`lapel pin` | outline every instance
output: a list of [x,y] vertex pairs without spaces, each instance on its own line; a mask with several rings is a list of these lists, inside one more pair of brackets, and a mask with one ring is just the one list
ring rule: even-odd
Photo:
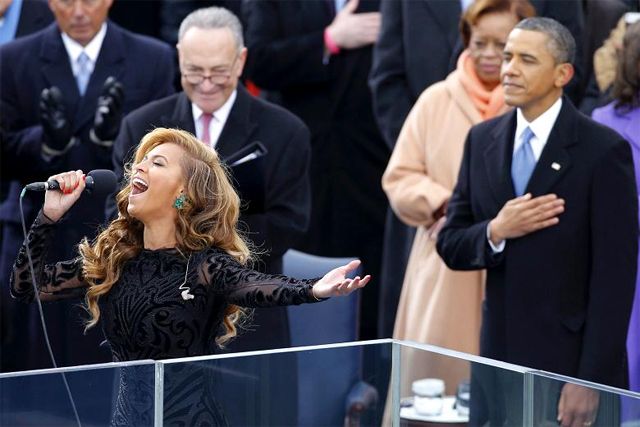
[[561,169],[561,165],[559,163],[555,162],[553,162],[551,166],[553,170],[559,171]]

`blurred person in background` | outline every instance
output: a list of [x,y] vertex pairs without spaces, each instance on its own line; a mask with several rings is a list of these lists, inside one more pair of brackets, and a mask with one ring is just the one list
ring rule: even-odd
[[[527,0],[476,0],[465,11],[459,24],[465,49],[459,57],[457,67],[444,81],[434,84],[424,91],[410,112],[400,134],[382,181],[384,188],[394,212],[408,225],[418,227],[403,284],[396,320],[393,338],[424,343],[478,355],[482,302],[484,291],[484,271],[459,272],[448,269],[437,253],[435,245],[438,232],[446,218],[447,205],[456,181],[466,136],[470,127],[507,111],[500,79],[502,52],[508,35],[519,20],[535,15],[535,10]],[[445,380],[448,394],[454,394],[458,383],[469,378],[468,366],[449,359],[439,358],[426,362],[422,359],[407,361],[410,378],[438,377]]]
[[604,105],[609,101],[606,99],[605,92],[600,92],[596,79],[594,68],[594,55],[597,50],[602,47],[605,41],[609,37],[611,32],[616,26],[621,18],[628,10],[628,5],[622,0],[582,0],[585,20],[585,28],[583,41],[584,45],[585,59],[585,84],[586,84],[584,96],[579,106],[581,111],[589,116],[594,108]]
[[375,0],[291,0],[250,0],[242,5],[247,25],[247,42],[249,50],[247,77],[262,89],[275,92],[281,105],[301,118],[311,130],[311,154],[310,172],[312,205],[309,229],[296,249],[316,255],[332,257],[353,256],[361,259],[365,269],[371,273],[374,282],[370,292],[362,295],[360,337],[366,339],[377,338],[378,285],[387,201],[379,184],[390,153],[379,132],[373,115],[371,95],[367,85],[367,78],[371,64],[372,47],[378,37],[380,25],[379,2]]
[[[161,42],[126,31],[109,21],[107,17],[113,0],[49,0],[49,6],[55,17],[55,23],[31,35],[17,39],[0,47],[0,96],[1,126],[13,150],[12,156],[31,160],[21,166],[37,172],[32,178],[42,182],[53,173],[66,170],[111,168],[111,147],[118,132],[122,115],[150,101],[172,93],[173,59],[170,48]],[[44,342],[35,307],[17,307],[8,301],[5,294],[2,299],[2,310],[10,314],[12,327],[10,335],[3,337],[2,371],[51,367],[44,350]],[[65,303],[44,309],[52,334],[52,344],[60,365],[94,363],[108,360],[108,351],[100,352],[97,344],[103,340],[101,334],[94,332],[84,339],[82,326],[71,320],[77,317],[80,307]],[[104,195],[84,198],[74,206],[58,229],[49,262],[73,256],[73,245],[85,237],[92,238],[104,218]],[[0,261],[0,282],[5,293],[12,263],[24,238],[20,224],[19,193],[25,182],[15,180],[10,183],[8,195],[0,208],[0,218],[3,223],[3,236]],[[28,193],[24,200],[25,213],[27,224],[33,220],[42,201],[42,194]],[[88,345],[80,352],[77,344],[79,340]]]
[[[614,100],[606,106],[594,110],[592,114],[593,119],[615,130],[627,140],[631,146],[635,168],[636,186],[640,190],[640,21],[626,28],[618,63],[618,71],[614,81],[611,94]],[[640,393],[640,275],[637,280],[632,314],[627,339],[627,354],[629,362],[629,389]],[[625,417],[631,419],[640,419],[640,408],[625,407],[628,412]]]

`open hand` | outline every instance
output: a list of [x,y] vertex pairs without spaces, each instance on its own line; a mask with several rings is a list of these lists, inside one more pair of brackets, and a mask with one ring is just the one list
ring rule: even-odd
[[358,6],[358,0],[350,0],[336,15],[333,21],[327,29],[332,40],[342,49],[352,49],[373,44],[377,41],[380,30],[381,22],[381,16],[379,12],[355,13]]
[[527,194],[510,200],[505,204],[496,217],[490,223],[490,240],[496,245],[506,239],[521,237],[530,233],[555,225],[559,222],[558,216],[564,212],[564,200],[559,198],[554,194],[549,194],[533,198],[531,194]]
[[329,272],[320,280],[312,288],[313,295],[317,298],[326,298],[334,296],[345,296],[356,290],[365,286],[370,280],[372,276],[368,275],[361,279],[358,275],[353,279],[348,279],[346,276],[351,272],[357,269],[360,264],[360,260],[354,260],[348,264],[334,269]]
[[599,402],[599,391],[575,384],[567,383],[562,387],[561,396],[558,405],[558,414],[557,421],[564,427],[588,427],[592,425],[596,419]]
[[45,200],[43,208],[43,213],[54,222],[59,220],[71,207],[77,201],[85,187],[85,176],[81,170],[77,170],[55,175],[49,178],[49,180],[56,180],[60,186],[60,191],[45,191]]

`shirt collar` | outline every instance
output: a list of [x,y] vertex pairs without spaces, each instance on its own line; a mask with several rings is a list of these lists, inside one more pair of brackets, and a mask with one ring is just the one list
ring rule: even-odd
[[99,31],[89,43],[84,47],[63,32],[61,34],[62,40],[71,62],[75,63],[82,52],[86,53],[92,63],[96,62],[101,49],[102,44],[106,35],[107,25],[105,21],[102,25]]
[[[520,108],[518,108],[516,112],[517,120],[516,135],[515,133],[516,141],[519,141],[525,129],[529,127],[536,137],[543,145],[547,143],[548,138],[560,112],[562,105],[562,96],[554,102],[554,104],[538,117],[531,122],[528,122],[524,116]],[[514,147],[515,150],[518,147]]]
[[[232,92],[232,93],[224,104],[217,110],[213,112],[214,118],[218,121],[224,126],[232,108],[236,98],[237,98],[237,89]],[[203,110],[199,108],[196,104],[192,102],[192,110],[194,121],[198,121],[203,113]]]

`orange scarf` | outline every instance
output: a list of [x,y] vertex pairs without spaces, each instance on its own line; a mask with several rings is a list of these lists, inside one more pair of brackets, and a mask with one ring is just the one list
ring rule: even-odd
[[484,120],[496,117],[505,105],[502,85],[498,84],[492,91],[488,91],[483,85],[476,73],[472,59],[468,50],[464,50],[460,56],[457,63],[457,68],[459,79],[465,90],[471,99],[474,105]]

